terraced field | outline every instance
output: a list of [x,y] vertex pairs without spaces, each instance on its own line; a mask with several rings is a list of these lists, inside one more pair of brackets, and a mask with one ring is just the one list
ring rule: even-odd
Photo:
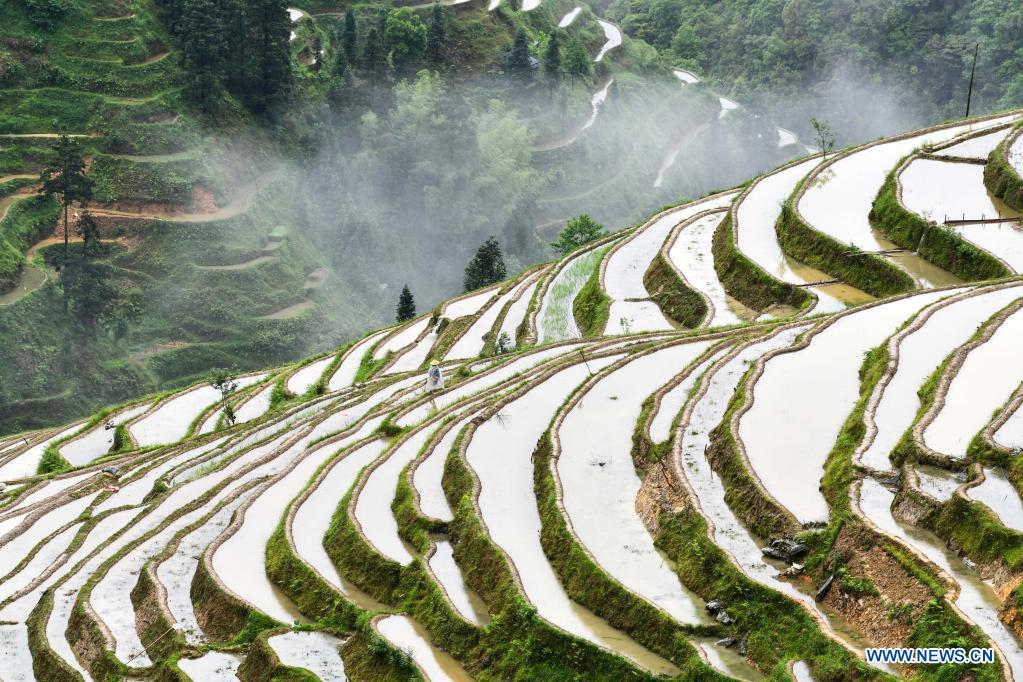
[[[1016,274],[1012,239],[984,240],[985,223],[927,222],[926,201],[939,199],[976,218],[994,205],[985,183],[1013,137],[1014,114],[932,130],[845,152],[827,165],[802,159],[748,185],[658,213],[645,223],[489,288],[457,297],[419,318],[294,365],[242,375],[229,397],[202,383],[104,411],[82,422],[0,438],[0,680],[192,679],[197,680],[723,679],[872,680],[894,675],[920,679],[1023,680],[1023,467],[1018,456],[1023,443],[1023,283]],[[995,663],[883,668],[866,664],[863,649],[873,646],[994,647]],[[921,192],[915,173],[949,175],[943,193]],[[432,359],[443,368],[445,387],[428,394],[423,374]],[[858,190],[837,205],[823,194],[848,184]],[[898,262],[882,240],[906,245]],[[999,229],[1020,234],[1008,210]]]

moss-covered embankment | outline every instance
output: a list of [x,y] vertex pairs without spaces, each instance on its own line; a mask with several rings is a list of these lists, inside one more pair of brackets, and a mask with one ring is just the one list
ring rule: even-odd
[[784,203],[776,225],[779,242],[784,252],[804,263],[841,279],[850,285],[878,297],[885,297],[913,290],[916,285],[910,275],[895,265],[877,255],[862,251],[854,246],[841,243],[811,226],[799,213],[797,207],[800,200],[815,176],[816,172],[803,179],[792,194]]
[[873,203],[869,218],[872,225],[879,231],[900,247],[916,252],[924,259],[966,281],[979,281],[1009,276],[1013,273],[1004,262],[986,251],[975,246],[953,231],[927,220],[908,209],[902,201],[901,173],[918,155],[912,154],[902,160],[896,168],[889,173]]
[[1017,211],[1023,212],[1023,178],[1017,169],[1008,161],[1009,152],[1023,134],[1023,123],[991,152],[985,165],[984,178],[985,185],[992,194],[1002,200],[1009,206]]

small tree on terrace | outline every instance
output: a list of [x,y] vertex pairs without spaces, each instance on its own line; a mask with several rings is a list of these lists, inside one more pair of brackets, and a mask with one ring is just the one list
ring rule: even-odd
[[69,239],[69,227],[68,214],[71,203],[76,201],[84,203],[92,197],[92,180],[86,176],[84,155],[81,146],[74,140],[63,133],[54,144],[52,160],[41,172],[42,193],[53,196],[59,195],[63,204],[64,248],[64,264],[68,262]]
[[413,319],[416,314],[416,308],[412,292],[411,292],[407,284],[403,288],[400,294],[396,310],[396,321],[399,323]]
[[568,75],[572,86],[576,85],[579,81],[586,83],[592,78],[593,72],[592,62],[583,45],[578,39],[573,38],[568,44],[565,54],[563,65],[564,72]]
[[500,245],[495,237],[490,237],[481,245],[476,253],[466,266],[464,276],[464,291],[472,291],[503,280],[506,276],[506,269]]
[[606,235],[607,233],[603,226],[595,221],[587,214],[583,214],[568,221],[565,228],[560,232],[558,240],[551,243],[551,247],[559,256],[563,256],[586,244]]
[[823,154],[822,161],[827,159],[828,154],[834,149],[836,141],[835,136],[828,121],[821,121],[812,116],[811,123],[815,132],[815,139]]
[[215,369],[210,372],[209,379],[209,385],[221,394],[221,406],[224,417],[228,424],[234,425],[236,417],[233,407],[229,401],[230,396],[238,389],[238,383],[234,377],[228,370],[222,369]]

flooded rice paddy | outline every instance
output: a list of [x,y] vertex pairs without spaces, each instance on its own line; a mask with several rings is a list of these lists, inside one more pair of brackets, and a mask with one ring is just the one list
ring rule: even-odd
[[342,640],[325,632],[312,631],[289,632],[272,636],[268,640],[269,645],[277,655],[283,665],[307,670],[323,682],[347,682],[344,665],[339,652]]

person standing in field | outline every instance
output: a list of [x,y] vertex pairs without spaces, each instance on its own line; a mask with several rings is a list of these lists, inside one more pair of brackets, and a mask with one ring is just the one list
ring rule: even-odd
[[[433,393],[442,389],[444,385],[444,378],[441,369],[437,360],[433,360],[427,373],[426,382],[426,387],[427,391]],[[435,410],[437,408],[435,397],[431,399],[431,404]]]

